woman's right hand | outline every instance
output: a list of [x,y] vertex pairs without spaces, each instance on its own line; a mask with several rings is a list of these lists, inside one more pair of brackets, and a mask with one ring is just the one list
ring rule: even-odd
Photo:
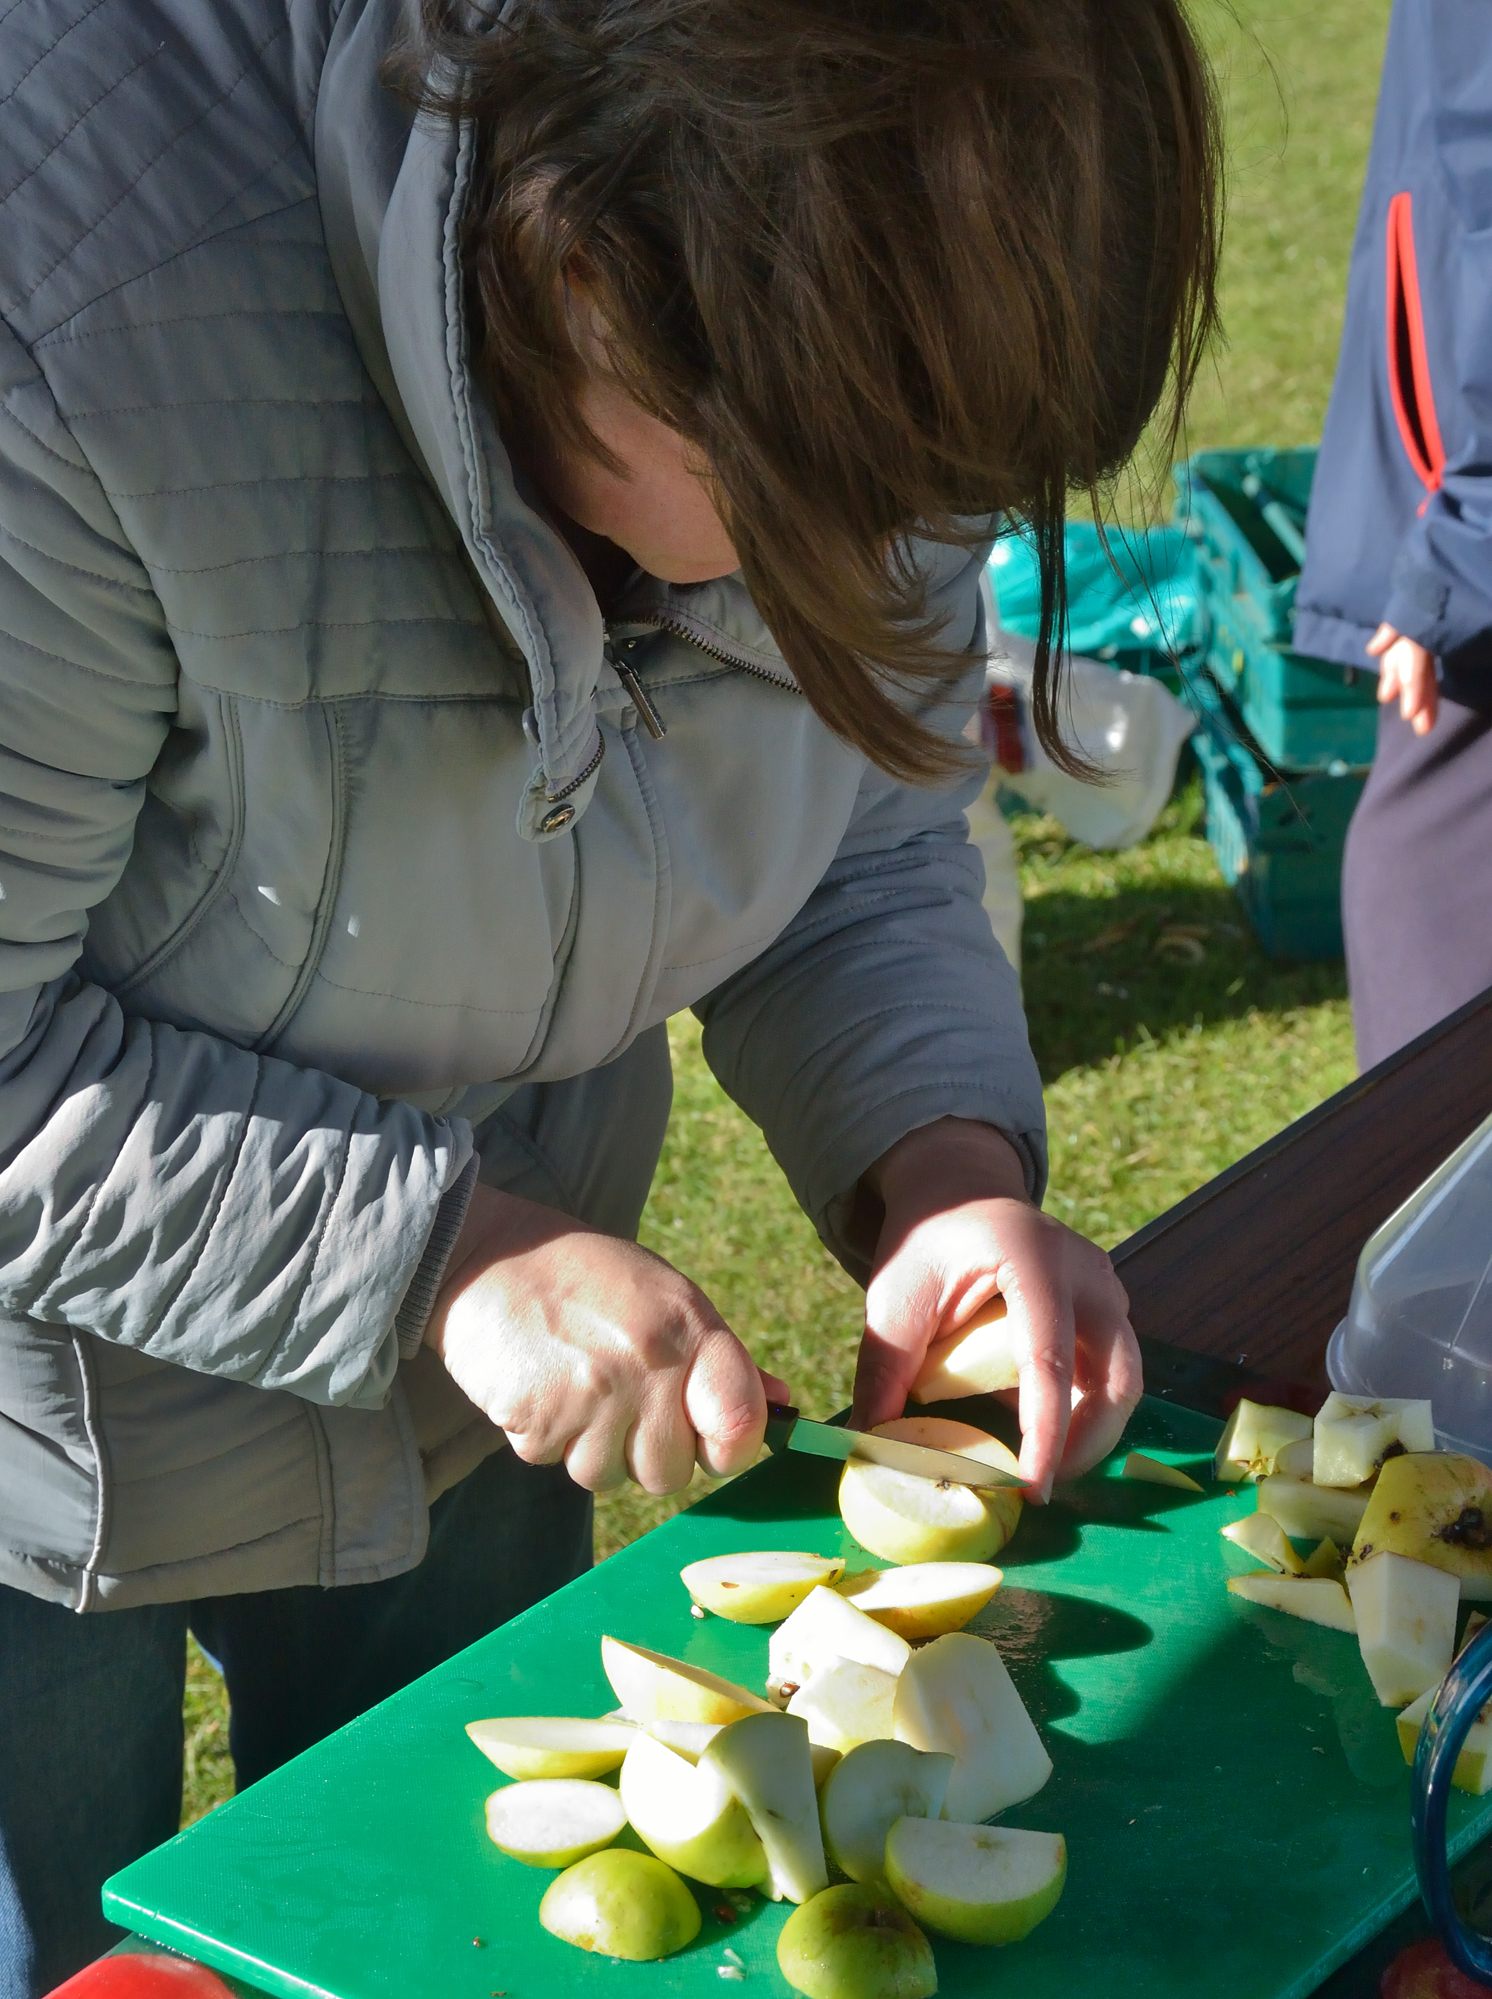
[[600,1492],[631,1479],[655,1495],[687,1486],[696,1464],[717,1475],[731,1475],[751,1465],[763,1441],[766,1396],[787,1400],[786,1384],[762,1374],[699,1288],[653,1253],[541,1205],[478,1185],[424,1337],[467,1397],[504,1431],[517,1454],[531,1464],[563,1462],[576,1484]]

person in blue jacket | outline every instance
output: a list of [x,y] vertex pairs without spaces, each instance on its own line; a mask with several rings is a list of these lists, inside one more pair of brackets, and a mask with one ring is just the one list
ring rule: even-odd
[[1397,0],[1392,12],[1378,110],[1349,278],[1344,335],[1314,483],[1294,634],[1301,652],[1379,671],[1380,722],[1375,763],[1348,835],[1342,893],[1348,969],[1359,1064],[1369,1068],[1492,983],[1492,376],[1492,8],[1483,0]]

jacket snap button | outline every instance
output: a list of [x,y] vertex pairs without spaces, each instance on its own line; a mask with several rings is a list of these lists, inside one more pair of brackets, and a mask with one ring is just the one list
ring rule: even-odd
[[549,811],[541,821],[540,830],[545,833],[557,832],[570,823],[575,818],[575,808],[569,804],[562,804]]

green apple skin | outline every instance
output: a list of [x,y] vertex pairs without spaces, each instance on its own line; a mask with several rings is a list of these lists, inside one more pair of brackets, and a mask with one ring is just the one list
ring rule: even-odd
[[780,1933],[777,1949],[778,1966],[790,1986],[808,1999],[932,1999],[938,1988],[932,1945],[908,1913],[880,1889],[853,1883],[827,1888],[794,1910]]
[[[1054,1835],[1057,1866],[1029,1894],[996,1900],[947,1892],[955,1870],[923,1866],[915,1873],[907,1871],[913,1859],[903,1828],[922,1829],[929,1822],[903,1819],[891,1828],[885,1849],[886,1881],[895,1896],[917,1920],[939,1934],[973,1945],[1002,1945],[1022,1940],[1052,1912],[1066,1886],[1067,1858],[1065,1841]],[[998,1889],[998,1855],[1013,1842],[1046,1837],[993,1826],[962,1826],[934,1822],[951,1850],[958,1844],[975,1853],[985,1850],[993,1863],[987,1889]]]
[[698,1905],[680,1876],[653,1855],[613,1847],[577,1862],[555,1878],[544,1894],[539,1909],[540,1926],[560,1940],[605,1956],[640,1962],[668,1957],[694,1941],[702,1925]]

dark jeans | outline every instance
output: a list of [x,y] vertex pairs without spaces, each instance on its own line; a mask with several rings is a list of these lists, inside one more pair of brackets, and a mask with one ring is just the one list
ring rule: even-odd
[[583,1571],[591,1560],[591,1502],[559,1467],[529,1468],[504,1449],[432,1507],[430,1551],[418,1569],[386,1582],[332,1590],[306,1588],[82,1615],[0,1586],[0,1999],[37,1999],[120,1939],[99,1913],[99,1886],[108,1875],[177,1831],[182,1775],[182,1699],[188,1629],[222,1666],[231,1705],[230,1739],[241,1789]]

